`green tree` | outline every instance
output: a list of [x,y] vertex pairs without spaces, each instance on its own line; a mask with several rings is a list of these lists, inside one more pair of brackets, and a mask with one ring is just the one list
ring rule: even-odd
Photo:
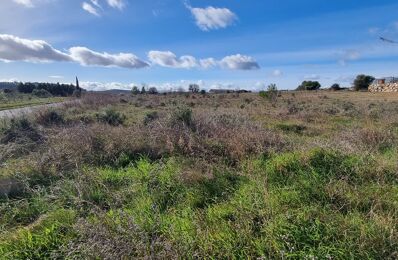
[[191,91],[193,93],[197,93],[201,90],[200,89],[199,85],[195,84],[190,84],[189,87],[189,91]]
[[299,86],[298,87],[296,90],[317,90],[321,88],[321,84],[317,81],[303,81],[301,85]]
[[148,89],[148,93],[151,94],[158,94],[158,91],[156,87],[151,87]]
[[278,94],[278,90],[276,84],[269,84],[266,91],[260,91],[260,96],[269,100],[273,102],[275,102],[277,100]]
[[339,84],[336,83],[334,84],[329,88],[332,90],[337,91],[342,89]]
[[363,90],[367,90],[370,85],[370,84],[376,79],[372,76],[362,74],[357,76],[353,83],[353,86],[356,91]]
[[137,86],[133,86],[132,91],[131,89],[131,94],[134,95],[140,94],[140,92]]
[[146,89],[144,84],[141,89],[141,93],[140,91],[141,94],[146,94]]

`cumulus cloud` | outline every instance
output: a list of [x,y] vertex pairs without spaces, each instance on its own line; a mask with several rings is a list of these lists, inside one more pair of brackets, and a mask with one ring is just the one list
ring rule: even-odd
[[69,49],[71,57],[76,61],[83,65],[88,66],[97,66],[114,67],[133,68],[135,69],[147,67],[149,64],[141,60],[136,56],[134,54],[128,53],[110,54],[105,52],[101,53],[93,51],[85,47],[73,47]]
[[16,3],[22,5],[26,7],[34,7],[32,0],[12,0]]
[[198,66],[197,60],[194,57],[190,56],[182,56],[179,58],[173,53],[169,51],[149,51],[148,56],[149,60],[154,64],[156,64],[164,67],[177,68],[187,68],[185,69],[193,68],[197,66]]
[[138,86],[137,84],[131,83],[125,84],[117,82],[104,83],[100,82],[80,82],[81,87],[89,91],[103,91],[115,89],[122,90],[130,90],[134,87],[132,86]]
[[[100,16],[100,15],[96,7],[93,7],[95,6],[91,4],[86,2],[83,2],[82,5],[83,10],[84,10],[91,14],[96,16]],[[97,3],[98,4],[95,0],[93,3]]]
[[191,12],[195,19],[197,25],[201,30],[205,31],[214,30],[218,29],[225,28],[231,25],[237,20],[237,16],[230,10],[226,8],[217,8],[210,6],[206,8],[194,8],[188,5],[186,5]]
[[259,69],[260,67],[256,61],[251,57],[238,54],[236,55],[228,56],[219,61],[213,58],[200,59],[199,62],[194,56],[181,56],[179,59],[173,52],[167,51],[151,51],[148,53],[148,57],[152,64],[153,64],[165,67],[176,68],[182,68],[186,69],[197,68],[208,69],[218,67],[235,70],[250,70]]
[[107,0],[108,5],[114,8],[116,8],[120,10],[122,10],[125,6],[126,5],[124,0]]
[[213,58],[208,58],[206,59],[201,59],[200,62],[200,66],[205,69],[209,69],[217,66],[218,65],[218,61],[217,61]]
[[6,61],[30,61],[35,62],[58,61],[70,61],[71,59],[68,54],[66,54],[58,50],[54,49],[51,45],[44,41],[40,40],[34,40],[22,39],[18,37],[11,35],[4,34],[0,34],[0,59]]
[[220,63],[222,67],[235,70],[252,70],[259,69],[260,67],[258,63],[251,57],[242,55],[240,54],[236,54],[238,55],[234,55],[228,56],[222,59]]
[[[82,65],[87,66],[121,67],[123,68],[138,69],[148,67],[149,63],[139,58],[135,55],[131,53],[120,53],[112,54],[105,52],[98,52],[85,47],[71,47],[68,53],[56,49],[46,42],[41,40],[35,40],[23,39],[12,35],[0,34],[0,61],[10,62],[15,61],[40,62],[63,61],[76,62]],[[193,56],[187,55],[179,57],[170,51],[157,51],[153,50],[148,53],[148,58],[151,64],[165,67],[186,69],[197,68],[205,69],[216,68],[221,68],[237,70],[248,70],[259,69],[258,63],[251,57],[238,54],[226,57],[220,60],[213,58],[197,59]]]

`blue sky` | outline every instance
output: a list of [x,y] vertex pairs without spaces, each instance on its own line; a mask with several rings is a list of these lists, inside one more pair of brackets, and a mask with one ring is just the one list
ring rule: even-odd
[[335,1],[303,0],[247,0],[243,1],[225,0],[199,0],[193,1],[166,0],[0,0],[0,80],[72,82],[76,74],[88,89],[127,88],[144,83],[165,89],[185,87],[190,83],[197,83],[206,89],[219,87],[260,89],[271,83],[276,83],[280,89],[294,89],[304,80],[318,80],[326,87],[336,82],[348,87],[356,74],[365,73],[378,77],[398,75],[398,45],[380,41],[379,36],[398,40],[398,2],[390,0]]

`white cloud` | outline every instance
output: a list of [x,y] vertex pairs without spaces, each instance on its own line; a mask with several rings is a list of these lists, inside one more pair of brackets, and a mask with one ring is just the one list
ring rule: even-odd
[[55,79],[63,79],[64,77],[65,76],[56,75],[47,76],[50,78]]
[[[15,61],[40,62],[65,61],[76,62],[85,66],[93,66],[116,67],[135,69],[144,68],[149,66],[148,62],[140,59],[135,55],[131,53],[120,53],[112,54],[105,52],[97,52],[85,47],[71,47],[68,53],[63,52],[54,48],[46,42],[41,40],[35,40],[23,39],[12,35],[0,34],[0,61],[8,62]],[[152,64],[165,67],[186,69],[197,68],[207,69],[214,68],[221,68],[237,70],[248,70],[259,69],[258,63],[251,57],[238,54],[226,57],[221,60],[217,60],[213,58],[208,58],[199,60],[192,56],[188,55],[177,57],[172,51],[149,51],[148,58]]]
[[351,50],[346,50],[344,51],[340,54],[341,58],[339,60],[339,64],[343,66],[345,66],[346,65],[348,61],[352,61],[357,60],[359,59],[361,55],[360,55],[359,51],[353,49]]
[[226,8],[217,8],[210,6],[206,8],[194,8],[188,5],[186,6],[191,12],[195,19],[197,25],[201,30],[206,31],[218,29],[225,28],[233,24],[237,20],[237,16],[233,12]]
[[96,7],[95,7],[89,3],[85,2],[83,2],[82,5],[83,10],[84,10],[90,13],[91,14],[96,16],[100,16],[100,15]]
[[255,83],[255,88],[259,90],[264,89],[266,86],[267,85],[263,82],[258,81],[258,82]]
[[16,78],[8,78],[6,79],[0,79],[0,82],[7,82],[11,83],[14,82],[18,82],[18,79]]
[[34,7],[34,5],[32,1],[33,0],[12,0],[16,3],[24,6],[26,7],[30,7],[28,8]]
[[195,58],[191,56],[182,56],[179,58],[173,53],[169,51],[149,51],[148,56],[149,60],[154,64],[156,64],[164,67],[177,68],[183,68],[187,69],[196,67],[199,65],[198,64]]
[[225,57],[220,61],[213,58],[200,59],[199,62],[194,56],[181,56],[179,59],[172,51],[151,51],[148,53],[148,57],[152,64],[154,64],[165,67],[176,68],[181,68],[185,69],[198,68],[208,69],[216,67],[219,67],[227,69],[240,70],[250,70],[259,69],[260,67],[256,61],[252,57],[240,55],[240,54]]
[[124,0],[107,0],[108,5],[114,8],[116,8],[120,10],[122,10],[125,6],[126,5]]
[[4,34],[0,34],[0,60],[9,61],[28,61],[35,62],[58,61],[71,61],[70,57],[66,54],[60,51],[55,49],[50,45],[46,42],[41,40],[29,40],[20,38],[15,36]]
[[272,73],[273,76],[276,77],[280,77],[284,74],[283,73],[282,71],[277,69],[278,70],[274,70]]
[[236,54],[238,55],[234,55],[228,56],[222,59],[220,63],[223,68],[226,68],[236,70],[252,70],[259,69],[260,67],[258,63],[251,57],[242,55],[240,54]]
[[98,1],[99,0],[90,0],[93,5],[99,8],[102,8]]
[[109,54],[105,52],[101,53],[93,51],[85,47],[73,47],[69,49],[71,57],[76,61],[83,65],[88,66],[97,66],[114,67],[133,68],[135,69],[147,67],[148,63],[139,59],[138,57],[133,54],[129,53]]
[[122,90],[130,90],[134,87],[132,86],[139,86],[139,85],[132,83],[126,84],[115,82],[108,83],[96,82],[80,82],[81,87],[89,91],[103,91],[115,89]]
[[198,62],[200,62],[200,66],[205,69],[209,69],[217,66],[218,65],[218,61],[217,61],[213,58],[209,58],[205,59],[202,59]]

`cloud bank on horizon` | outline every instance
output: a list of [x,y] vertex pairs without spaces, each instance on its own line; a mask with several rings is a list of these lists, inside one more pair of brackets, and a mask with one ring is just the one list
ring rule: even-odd
[[[356,3],[338,0],[325,4],[315,0],[252,1],[248,2],[197,0],[162,0],[135,1],[129,0],[3,0],[0,9],[0,78],[28,80],[34,79],[69,80],[78,74],[89,82],[112,82],[115,77],[121,86],[129,86],[130,82],[156,82],[160,86],[172,85],[180,80],[209,82],[213,85],[243,87],[248,85],[263,87],[270,83],[276,83],[283,88],[294,88],[303,80],[318,80],[325,84],[339,83],[347,85],[356,74],[363,73],[379,76],[396,76],[394,68],[398,68],[398,46],[379,41],[380,35],[390,39],[398,39],[398,3],[393,0],[366,0]],[[101,87],[111,87],[106,83],[102,83]]]

